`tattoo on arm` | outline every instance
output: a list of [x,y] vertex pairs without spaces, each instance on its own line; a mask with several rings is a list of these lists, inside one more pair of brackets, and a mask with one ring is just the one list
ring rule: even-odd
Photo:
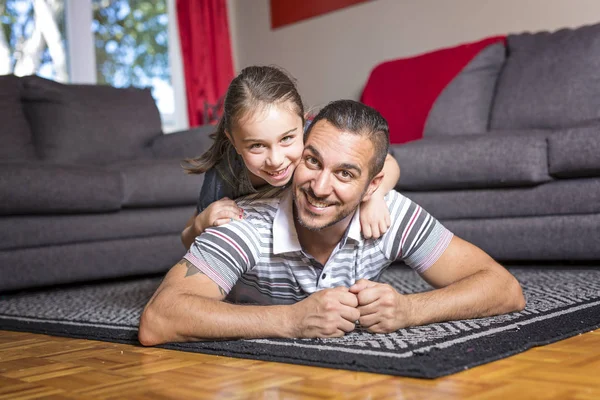
[[189,261],[187,259],[183,259],[180,263],[184,265],[187,269],[187,271],[185,277],[191,276],[200,273],[198,274],[203,274],[200,270]]
[[[189,261],[186,259],[181,259],[183,260],[179,263],[187,268],[187,271],[185,277],[188,277],[197,274],[201,274],[205,275],[205,274]],[[217,285],[218,288],[220,292],[223,296],[227,296],[227,293],[221,286]]]

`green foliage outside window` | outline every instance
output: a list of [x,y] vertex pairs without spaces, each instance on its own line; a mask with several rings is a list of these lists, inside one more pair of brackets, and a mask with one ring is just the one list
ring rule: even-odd
[[159,79],[163,81],[170,81],[170,76],[168,60],[168,32],[167,27],[168,19],[166,2],[162,0],[158,1],[134,0],[93,0],[93,25],[92,29],[95,35],[96,59],[98,74],[98,83],[106,83],[117,87],[132,86],[142,87],[151,85],[153,79]]

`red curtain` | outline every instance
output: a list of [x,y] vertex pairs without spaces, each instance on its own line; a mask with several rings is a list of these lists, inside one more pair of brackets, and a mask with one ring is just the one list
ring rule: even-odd
[[226,0],[177,0],[177,14],[184,70],[188,108],[189,123],[191,127],[212,122],[215,118],[215,113],[218,108],[219,101],[226,92],[228,86],[233,77],[233,65],[229,32]]

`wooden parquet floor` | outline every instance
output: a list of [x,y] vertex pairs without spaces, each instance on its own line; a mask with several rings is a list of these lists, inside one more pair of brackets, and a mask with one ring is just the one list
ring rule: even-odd
[[35,334],[0,331],[0,399],[275,399],[509,399],[600,400],[600,330],[578,336],[546,346],[535,348],[515,356],[436,380],[425,380],[295,365],[239,359],[94,341],[62,338]]

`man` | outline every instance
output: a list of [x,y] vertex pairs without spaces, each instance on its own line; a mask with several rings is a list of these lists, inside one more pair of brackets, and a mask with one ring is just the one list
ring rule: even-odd
[[[144,345],[218,338],[297,337],[336,337],[355,330],[357,320],[363,328],[376,333],[391,332],[404,327],[456,319],[480,317],[522,310],[525,302],[520,286],[513,276],[477,247],[456,237],[424,210],[397,192],[391,191],[386,197],[392,223],[387,232],[378,239],[363,239],[360,233],[359,204],[376,192],[383,176],[381,171],[388,148],[388,129],[386,121],[375,110],[354,101],[343,100],[329,103],[314,119],[306,135],[304,152],[290,188],[273,189],[239,199],[238,204],[245,212],[245,219],[210,229],[198,237],[184,258],[170,270],[145,309],[140,322],[139,339]],[[395,260],[403,260],[436,289],[426,293],[402,295],[388,285],[375,282],[382,271]]]

